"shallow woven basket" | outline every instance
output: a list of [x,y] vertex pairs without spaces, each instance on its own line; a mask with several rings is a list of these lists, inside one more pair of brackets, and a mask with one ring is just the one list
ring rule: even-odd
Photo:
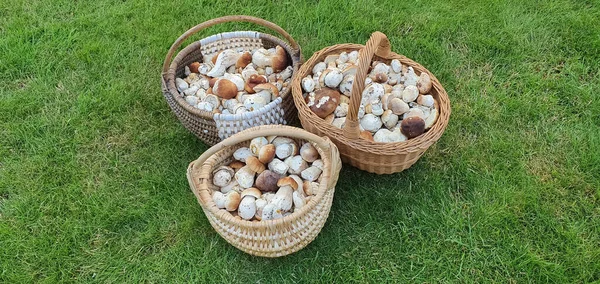
[[[233,49],[239,51],[250,51],[260,48],[268,49],[279,45],[283,47],[288,55],[288,60],[293,66],[293,77],[298,70],[301,60],[301,53],[300,48],[293,38],[284,30],[275,24],[259,18],[238,15],[240,16],[227,16],[210,20],[200,24],[188,30],[175,41],[167,53],[163,66],[161,79],[163,95],[173,111],[184,126],[207,144],[212,145],[240,131],[254,126],[270,124],[290,124],[297,118],[289,87],[283,88],[278,98],[262,108],[254,111],[241,114],[216,114],[195,108],[187,103],[184,98],[178,91],[175,84],[175,78],[184,76],[185,67],[193,62],[211,58],[219,52],[228,49]],[[200,31],[214,25],[228,22],[250,22],[273,30],[287,40],[287,42],[268,34],[252,31],[239,31],[217,34],[192,43],[179,52],[175,58],[171,61],[173,55],[187,38]]]
[[[328,138],[322,138],[301,129],[288,126],[276,125],[268,125],[255,127],[241,132],[226,139],[209,149],[189,165],[187,175],[190,186],[213,228],[229,243],[248,254],[265,257],[277,257],[290,254],[303,248],[314,240],[324,225],[330,210],[341,165],[338,149]],[[311,142],[318,151],[324,163],[324,168],[320,178],[320,185],[317,194],[303,207],[299,211],[280,219],[264,221],[248,221],[236,218],[224,209],[218,209],[212,198],[212,193],[220,189],[212,184],[212,171],[221,165],[225,165],[233,161],[233,152],[240,147],[247,147],[252,139],[256,137],[273,135],[291,137],[298,143]]]
[[[451,110],[448,95],[436,77],[421,65],[401,55],[391,52],[389,40],[383,33],[374,32],[365,46],[357,44],[341,44],[328,47],[317,52],[301,67],[292,83],[292,92],[303,128],[318,135],[326,135],[336,144],[340,152],[342,161],[350,164],[362,170],[379,174],[388,174],[402,171],[413,165],[430,146],[438,140],[446,128]],[[425,133],[417,137],[404,142],[386,143],[374,142],[359,138],[360,130],[357,116],[366,77],[372,60],[378,60],[389,64],[394,59],[398,59],[404,65],[412,66],[418,75],[425,71],[430,75],[432,83],[432,89],[430,93],[437,102],[439,109],[439,115],[435,124]],[[311,111],[304,101],[301,80],[312,72],[313,67],[319,62],[324,60],[327,55],[348,52],[359,49],[359,63],[351,94],[349,108],[344,129],[338,128],[327,123]]]

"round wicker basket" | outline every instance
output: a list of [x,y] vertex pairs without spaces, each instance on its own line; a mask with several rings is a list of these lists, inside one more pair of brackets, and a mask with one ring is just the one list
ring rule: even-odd
[[[163,95],[171,108],[184,127],[193,133],[199,138],[209,145],[213,145],[235,133],[254,126],[272,124],[291,124],[297,117],[289,87],[284,87],[280,93],[280,97],[258,110],[241,114],[218,114],[198,109],[188,104],[175,86],[175,78],[184,76],[184,68],[193,62],[209,58],[221,51],[228,49],[233,49],[239,51],[250,51],[260,48],[271,48],[279,45],[284,48],[293,67],[293,74],[297,73],[301,60],[301,50],[295,40],[284,30],[275,24],[262,19],[249,16],[237,15],[239,16],[227,16],[210,20],[200,24],[188,30],[175,41],[167,53],[163,66],[161,79]],[[218,24],[229,22],[250,22],[271,29],[287,40],[287,42],[269,34],[252,31],[237,31],[217,34],[192,43],[183,49],[173,58],[174,54],[185,40],[194,34],[202,30]]]
[[[197,199],[213,228],[229,243],[248,254],[265,257],[278,257],[290,254],[303,248],[314,240],[326,222],[332,203],[335,187],[341,167],[341,162],[337,148],[329,139],[319,137],[304,130],[288,126],[276,125],[266,125],[252,128],[241,132],[226,139],[209,149],[189,165],[187,175],[190,186]],[[233,162],[233,152],[240,147],[248,146],[252,138],[273,135],[290,137],[299,143],[311,142],[318,151],[324,163],[324,168],[320,178],[318,192],[304,207],[290,215],[280,219],[264,221],[249,221],[238,219],[224,209],[219,209],[213,201],[212,193],[220,188],[213,185],[211,173],[215,168]]]
[[[402,171],[413,165],[431,145],[439,139],[447,126],[451,110],[448,95],[436,77],[421,65],[401,55],[391,52],[389,40],[383,33],[374,32],[365,46],[357,44],[341,44],[328,47],[316,52],[298,71],[292,83],[292,92],[301,123],[304,129],[321,136],[327,136],[337,145],[343,162],[348,163],[362,170],[379,174],[388,174]],[[437,102],[439,109],[439,117],[433,126],[425,133],[408,141],[391,143],[382,143],[365,140],[359,137],[359,131],[358,112],[365,81],[372,59],[388,63],[397,58],[404,65],[412,66],[419,76],[422,72],[427,72],[431,78],[432,86],[430,93]],[[312,68],[330,54],[338,54],[344,51],[348,52],[359,50],[359,63],[350,98],[349,108],[344,129],[338,128],[329,124],[312,112],[304,101],[301,80],[312,72]]]

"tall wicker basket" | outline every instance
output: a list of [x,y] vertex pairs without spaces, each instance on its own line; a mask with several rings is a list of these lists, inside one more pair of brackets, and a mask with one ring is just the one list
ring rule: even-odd
[[[298,128],[279,125],[264,125],[245,130],[226,139],[209,149],[189,165],[187,172],[188,180],[191,188],[213,228],[229,243],[248,254],[265,257],[277,257],[290,254],[303,248],[316,238],[326,221],[331,207],[335,189],[341,167],[341,162],[337,148],[329,139],[320,137]],[[273,135],[290,137],[299,143],[311,142],[318,151],[324,163],[324,168],[320,178],[320,184],[317,194],[303,207],[298,211],[281,219],[254,222],[238,219],[225,210],[217,208],[212,198],[212,193],[216,190],[220,190],[216,186],[212,185],[211,174],[214,169],[233,161],[233,152],[240,147],[247,147],[253,138]]]
[[[337,145],[343,162],[348,163],[362,170],[379,174],[388,174],[402,171],[413,165],[431,145],[439,139],[447,126],[451,110],[448,95],[436,77],[421,65],[401,55],[391,52],[389,40],[383,33],[374,32],[365,46],[357,44],[341,44],[328,47],[316,52],[299,70],[292,84],[292,92],[303,128],[318,135],[327,136]],[[394,59],[398,59],[402,64],[412,66],[417,74],[427,72],[431,78],[432,84],[431,94],[439,106],[439,116],[435,124],[425,133],[417,137],[404,142],[386,143],[372,142],[359,137],[359,131],[358,112],[365,81],[372,60],[378,60],[389,64]],[[344,129],[338,128],[327,123],[311,111],[305,102],[302,94],[301,81],[305,76],[309,75],[315,65],[324,59],[327,55],[353,51],[359,50],[359,63],[350,98],[349,108]]]
[[[207,144],[213,145],[225,138],[240,131],[254,126],[272,124],[290,124],[297,117],[289,87],[285,87],[280,93],[280,97],[258,110],[241,114],[216,114],[195,108],[187,103],[175,86],[175,78],[184,76],[184,68],[193,62],[209,58],[221,51],[228,49],[249,51],[261,48],[270,48],[280,44],[288,54],[288,62],[292,63],[294,76],[298,69],[301,61],[301,50],[297,43],[287,32],[277,25],[262,19],[249,16],[237,15],[239,16],[227,16],[210,20],[200,24],[188,30],[175,41],[167,53],[163,66],[161,79],[163,95],[171,108],[184,127],[193,133]],[[286,42],[272,35],[253,31],[236,31],[217,34],[192,43],[182,50],[173,58],[174,54],[185,40],[194,34],[202,30],[218,24],[229,22],[250,22],[271,29],[287,40]]]

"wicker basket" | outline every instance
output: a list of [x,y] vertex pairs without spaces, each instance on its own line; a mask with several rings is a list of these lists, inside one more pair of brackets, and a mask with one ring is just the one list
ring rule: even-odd
[[[379,174],[388,174],[402,171],[413,165],[429,147],[439,139],[447,126],[451,110],[448,95],[436,77],[421,65],[401,55],[391,52],[388,38],[382,33],[375,31],[365,46],[357,44],[341,44],[328,47],[317,52],[301,67],[292,83],[292,92],[303,128],[318,135],[326,135],[337,145],[343,162],[348,163],[362,170]],[[386,143],[374,142],[359,138],[359,131],[358,112],[365,80],[372,59],[388,63],[394,59],[398,59],[402,64],[412,66],[418,75],[425,71],[430,75],[432,83],[431,93],[439,107],[439,116],[435,124],[425,133],[417,137],[404,142]],[[323,60],[327,55],[353,51],[359,50],[359,63],[350,98],[349,108],[344,130],[328,124],[311,111],[305,102],[302,94],[301,79],[310,74],[314,65]]]
[[[283,88],[279,97],[262,108],[254,111],[241,114],[218,114],[198,109],[188,104],[175,86],[175,78],[184,76],[184,67],[196,61],[201,61],[205,58],[209,58],[221,51],[231,49],[249,51],[261,48],[270,48],[279,45],[285,49],[288,55],[288,62],[292,63],[294,75],[297,71],[301,61],[301,51],[294,39],[284,30],[275,24],[258,18],[247,16],[227,16],[204,22],[188,30],[175,41],[169,50],[165,59],[161,77],[163,94],[169,105],[178,118],[186,128],[207,144],[212,145],[240,131],[254,126],[272,124],[290,124],[297,118],[289,87]],[[171,62],[172,56],[186,39],[197,32],[217,24],[227,22],[249,22],[266,27],[280,34],[287,42],[271,35],[252,31],[239,31],[217,34],[192,43],[179,52]]]
[[[329,213],[332,203],[335,187],[341,167],[341,162],[337,148],[329,139],[319,137],[304,130],[288,126],[276,125],[265,125],[256,127],[243,131],[228,138],[209,149],[189,165],[187,175],[190,186],[213,228],[229,243],[248,254],[265,257],[277,257],[287,255],[302,249],[314,239],[324,225]],[[219,189],[212,184],[211,174],[214,169],[233,161],[232,155],[237,148],[249,145],[251,138],[272,135],[284,136],[295,139],[297,143],[311,142],[318,151],[324,163],[324,167],[320,180],[320,186],[316,195],[303,207],[299,211],[280,219],[264,221],[249,221],[238,219],[224,209],[218,209],[212,198],[212,192]]]

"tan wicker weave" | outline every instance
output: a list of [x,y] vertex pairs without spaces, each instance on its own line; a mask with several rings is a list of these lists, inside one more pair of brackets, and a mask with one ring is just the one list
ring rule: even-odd
[[[242,251],[253,255],[267,257],[277,257],[290,254],[303,248],[316,238],[327,219],[332,203],[335,187],[341,167],[341,162],[337,148],[328,138],[322,138],[301,129],[288,126],[276,125],[265,125],[256,127],[243,131],[228,138],[209,149],[189,165],[187,175],[190,186],[213,228],[228,242]],[[249,145],[250,140],[256,137],[273,135],[284,136],[294,139],[297,143],[311,142],[318,151],[324,163],[324,168],[320,180],[320,186],[317,194],[303,207],[299,211],[280,219],[265,221],[248,221],[237,219],[224,209],[218,209],[212,198],[213,191],[220,189],[212,184],[211,174],[214,169],[233,161],[232,155],[237,148]]]
[[[388,38],[382,33],[375,31],[365,46],[357,44],[341,44],[328,47],[317,52],[301,67],[292,83],[292,92],[303,128],[318,135],[326,135],[337,145],[343,161],[365,171],[380,174],[388,174],[402,171],[413,165],[429,147],[439,139],[447,126],[451,110],[448,95],[436,77],[421,65],[401,55],[391,52]],[[430,75],[432,83],[431,94],[438,104],[440,113],[436,123],[425,133],[417,137],[404,142],[388,143],[374,142],[359,138],[359,132],[358,112],[365,80],[372,60],[378,60],[389,64],[394,59],[398,59],[402,64],[412,66],[418,75],[425,71]],[[312,68],[319,62],[324,60],[327,55],[353,51],[359,50],[359,64],[351,94],[349,108],[344,129],[340,129],[327,123],[311,111],[304,101],[301,85],[301,79],[312,73]]]
[[[188,30],[175,41],[167,53],[163,66],[161,79],[163,94],[169,105],[178,118],[186,128],[207,144],[212,145],[240,131],[254,126],[270,124],[291,124],[296,118],[296,111],[290,93],[290,88],[285,86],[280,93],[280,97],[259,110],[242,114],[216,114],[195,108],[187,103],[175,86],[175,78],[184,76],[184,68],[193,62],[209,58],[221,51],[228,49],[250,51],[260,48],[270,48],[279,45],[285,49],[294,68],[293,74],[297,73],[301,60],[301,53],[300,48],[293,38],[284,30],[273,23],[254,17],[237,15],[239,16],[229,16],[213,19],[200,24]],[[214,25],[228,22],[249,22],[266,27],[276,32],[288,41],[286,42],[272,35],[251,31],[240,31],[217,34],[192,43],[179,52],[171,62],[173,55],[187,38],[200,31]]]

